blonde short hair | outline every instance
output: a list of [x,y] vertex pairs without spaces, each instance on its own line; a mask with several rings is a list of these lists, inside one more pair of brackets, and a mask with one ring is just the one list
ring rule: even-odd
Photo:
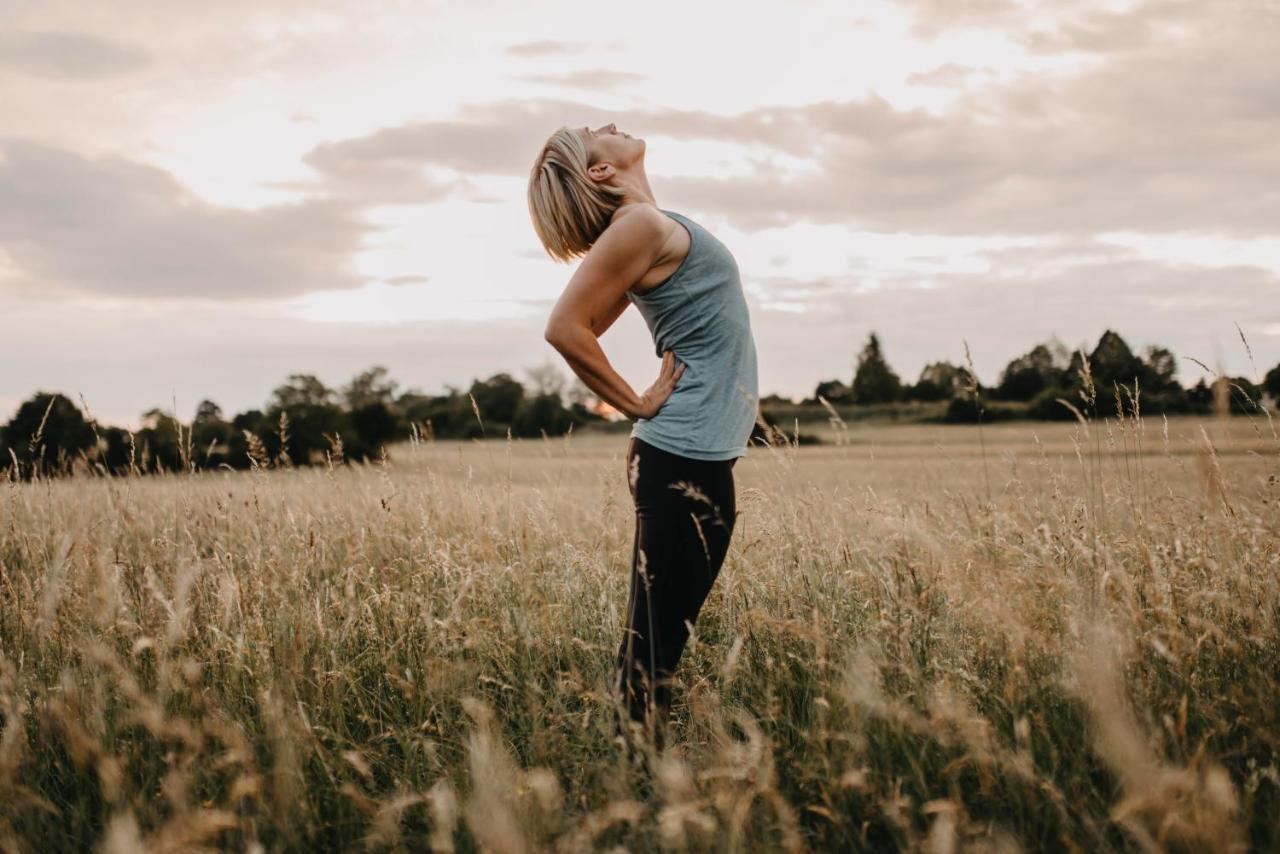
[[586,172],[592,164],[588,147],[582,137],[569,127],[560,127],[548,138],[531,171],[528,188],[528,207],[534,229],[545,250],[554,261],[567,262],[586,253],[611,221],[611,217],[621,203],[624,190],[592,180]]

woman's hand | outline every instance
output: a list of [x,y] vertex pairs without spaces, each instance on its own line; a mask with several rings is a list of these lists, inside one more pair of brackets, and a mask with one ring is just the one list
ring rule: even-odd
[[685,363],[680,363],[679,367],[675,368],[676,363],[673,351],[669,349],[664,352],[660,376],[640,397],[642,406],[635,416],[637,418],[650,419],[656,415],[675,388],[676,383],[687,367]]

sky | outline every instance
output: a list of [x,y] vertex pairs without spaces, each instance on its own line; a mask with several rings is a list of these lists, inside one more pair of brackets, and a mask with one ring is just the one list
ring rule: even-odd
[[[437,394],[504,371],[527,383],[525,371],[551,365],[573,375],[542,337],[547,315],[577,265],[552,262],[535,239],[525,200],[529,170],[555,128],[609,123],[647,141],[645,167],[659,207],[684,213],[715,234],[738,259],[756,341],[761,395],[808,396],[820,380],[852,378],[858,351],[874,329],[892,366],[909,382],[932,360],[963,362],[967,343],[979,378],[993,384],[1008,361],[1054,335],[1069,346],[1091,347],[1108,327],[1138,348],[1157,343],[1222,371],[1258,380],[1280,360],[1280,3],[1270,0],[1051,2],[1004,0],[575,3],[226,0],[211,7],[163,0],[0,0],[0,420],[38,390],[64,392],[103,422],[133,428],[152,406],[189,418],[203,398],[231,413],[262,406],[290,373],[313,373],[335,388],[376,363],[406,388]],[[629,309],[600,340],[613,367],[640,392],[660,370],[641,316]],[[1179,378],[1191,385],[1205,369],[1181,357]]]

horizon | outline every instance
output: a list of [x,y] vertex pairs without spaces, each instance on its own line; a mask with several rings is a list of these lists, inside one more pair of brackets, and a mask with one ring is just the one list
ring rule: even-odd
[[[554,264],[537,244],[524,202],[527,173],[542,142],[557,126],[608,123],[647,141],[646,169],[660,207],[687,214],[721,239],[739,262],[760,358],[760,396],[809,397],[819,381],[851,378],[860,346],[875,329],[891,367],[911,383],[929,361],[963,362],[966,340],[980,381],[992,385],[1006,363],[1055,335],[1071,349],[1115,328],[1137,353],[1154,344],[1175,352],[1184,388],[1206,373],[1187,359],[1258,382],[1280,359],[1280,200],[1259,191],[1280,178],[1280,92],[1271,84],[1280,12],[1244,0],[1209,7],[1159,0],[1084,3],[998,1],[960,8],[937,0],[779,4],[745,17],[732,4],[657,4],[605,37],[571,5],[467,4],[231,2],[212,15],[149,0],[109,8],[57,1],[10,8],[0,60],[0,305],[8,322],[0,347],[0,410],[10,413],[39,389],[84,398],[99,422],[130,427],[151,407],[189,413],[206,398],[232,413],[260,407],[290,373],[312,373],[335,389],[371,365],[385,365],[402,387],[434,395],[504,371],[519,380],[557,356],[541,337],[545,318],[576,266]],[[600,342],[614,367],[634,388],[647,386],[659,368],[643,319],[627,310]]]
[[[413,394],[430,397],[447,396],[458,393],[467,394],[473,382],[491,380],[494,375],[476,377],[464,384],[446,382],[440,390],[426,390],[401,383],[392,372],[385,377],[396,385],[394,399],[399,400],[404,396]],[[172,407],[157,406],[148,408],[144,412],[156,409],[176,418],[182,423],[189,425],[199,404],[207,401],[217,404],[228,421],[238,414],[252,410],[267,410],[271,404],[270,396],[259,403],[232,410],[225,407],[217,400],[206,397],[197,397],[190,407],[191,415],[183,417],[180,411],[175,414]],[[815,381],[809,392],[792,396],[766,392],[760,394],[761,399],[780,397],[795,405],[814,400],[818,383],[836,380],[852,385],[853,375],[846,377],[824,377]],[[611,417],[620,413],[582,384],[581,391],[597,404],[588,409],[613,421],[626,419]],[[1203,375],[1191,382],[1180,374],[1176,378],[1183,390],[1190,390],[1202,381],[1211,388],[1219,377],[1231,380],[1237,378],[1219,371],[1217,376],[1202,371]],[[333,393],[337,402],[341,403],[342,389],[361,371],[379,367],[369,364],[343,380],[331,383],[317,376]],[[135,431],[142,428],[147,421],[141,412],[133,421],[125,423],[107,421],[94,416],[95,420],[106,426],[122,427]],[[61,394],[83,411],[83,406],[78,396],[67,395],[64,391],[53,389],[36,389],[27,399],[32,398],[42,393],[52,393]],[[535,382],[527,376],[523,379],[512,371],[502,371],[522,385],[526,392],[536,392]],[[911,378],[897,372],[890,361],[886,363],[897,374],[905,387],[918,382],[919,378]],[[1144,354],[1129,341],[1117,330],[1110,330],[1119,335],[1131,348],[1136,357],[1143,358]],[[995,389],[999,381],[989,383],[979,376],[980,387],[988,392]],[[1036,344],[1051,346],[1056,343],[1065,343],[1058,339],[1050,339]],[[1259,373],[1264,374],[1272,367],[1280,369],[1280,364],[1273,366],[1259,366]],[[0,426],[16,413],[17,405],[7,417],[0,417]],[[570,379],[561,393],[562,400],[574,380]],[[1094,341],[1092,345],[1085,347],[1083,353],[1090,353],[1098,342]],[[285,385],[288,381],[288,376],[282,376],[276,385]],[[963,364],[945,359],[932,361],[948,361],[963,369]],[[1027,354],[1020,353],[1010,357],[1010,362]],[[1174,352],[1174,356],[1179,363],[1186,358]],[[1066,348],[1066,353],[1075,354],[1076,348]],[[834,405],[859,405],[833,401]],[[884,340],[877,335],[883,350]],[[293,372],[305,375],[309,372]]]

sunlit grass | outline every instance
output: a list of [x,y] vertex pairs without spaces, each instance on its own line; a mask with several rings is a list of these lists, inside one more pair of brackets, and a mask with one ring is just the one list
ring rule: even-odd
[[626,600],[633,517],[624,471],[625,435],[514,441],[412,443],[394,448],[386,464],[123,479],[77,479],[3,484],[0,531],[0,843],[11,850],[369,849],[442,850],[962,850],[1261,850],[1280,846],[1280,680],[1280,444],[1265,418],[1075,423],[971,427],[836,425],[821,446],[754,447],[735,469],[740,515],[727,560],[680,665],[669,749],[651,777],[628,764],[612,733],[608,679]]

